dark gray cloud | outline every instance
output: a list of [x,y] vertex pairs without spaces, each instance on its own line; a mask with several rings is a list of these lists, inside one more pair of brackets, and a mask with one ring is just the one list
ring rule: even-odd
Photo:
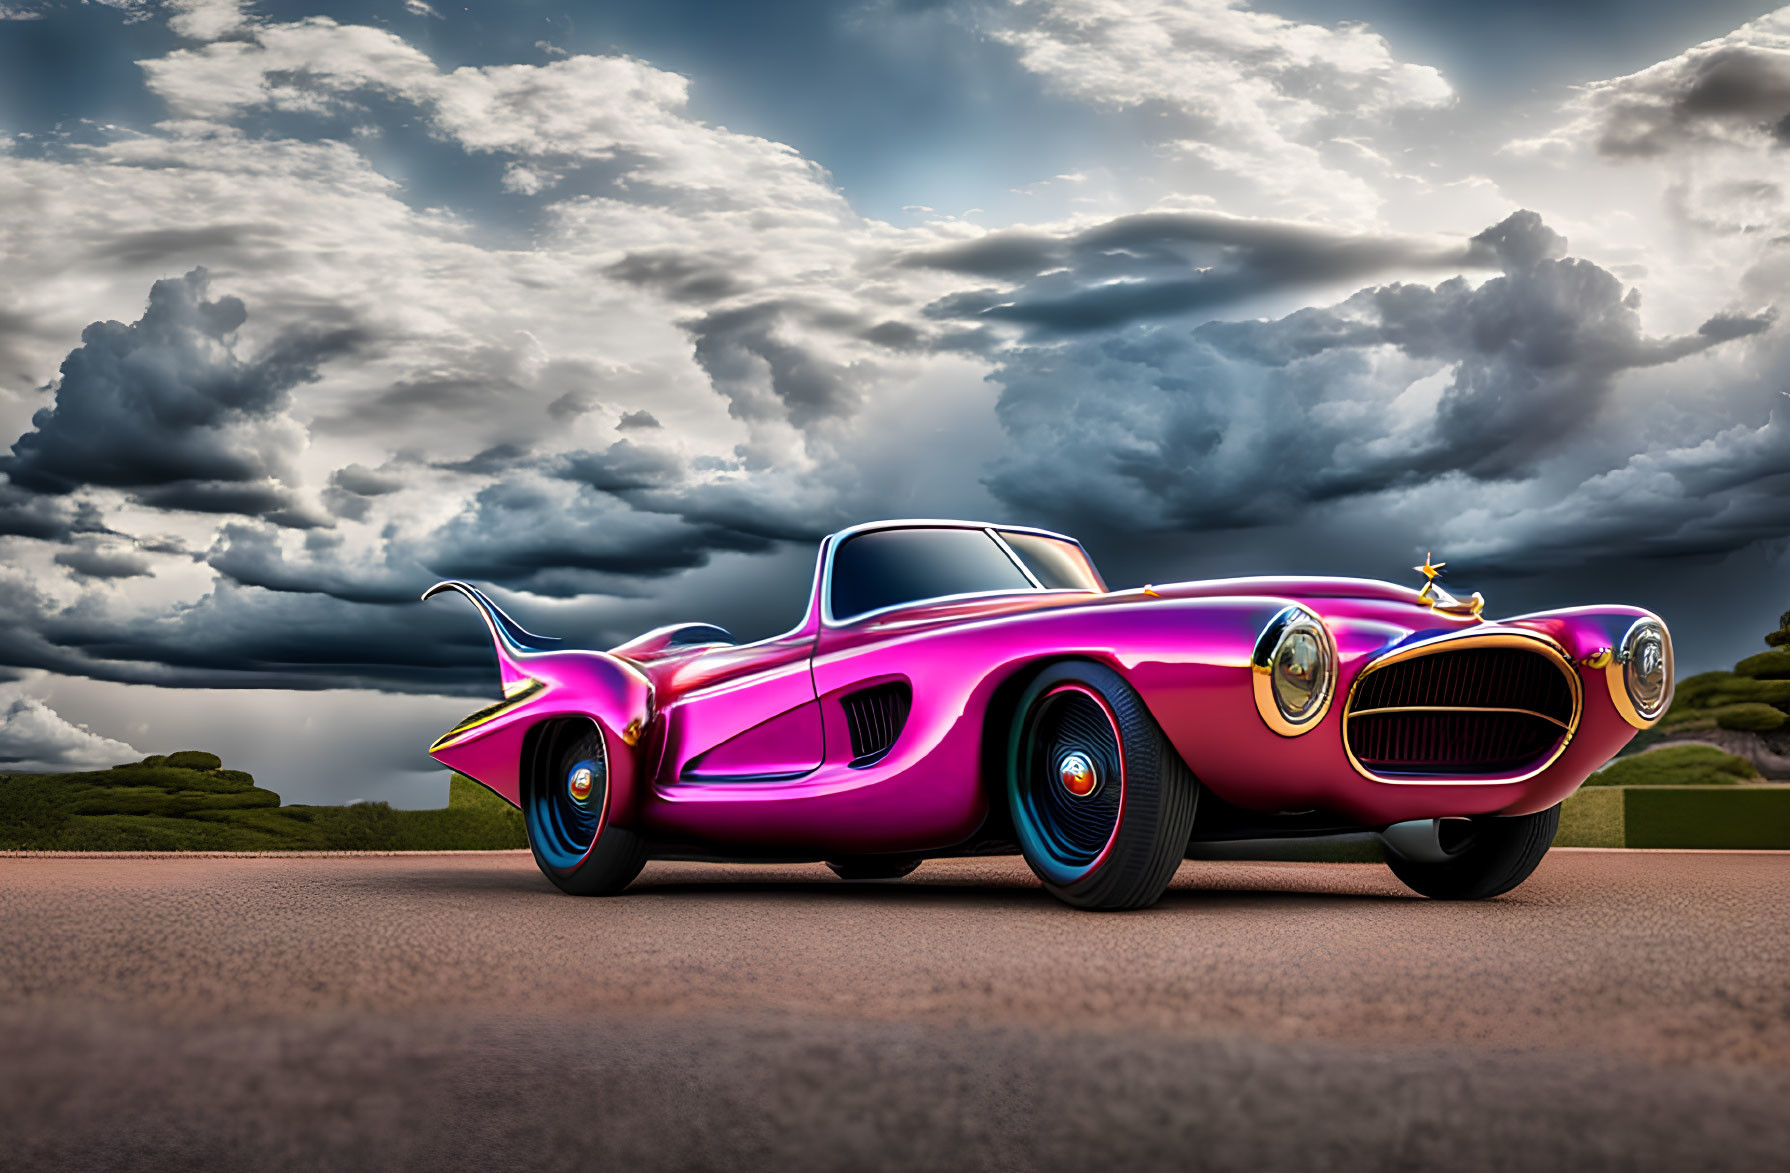
[[1532,212],[1520,212],[1474,238],[1472,247],[1494,256],[1505,272],[1477,286],[1457,277],[1434,286],[1399,284],[1370,287],[1333,306],[1305,309],[1273,321],[1211,322],[1188,333],[1155,328],[1009,352],[997,377],[1004,386],[997,411],[1013,442],[1013,454],[997,465],[989,486],[1010,504],[1138,531],[1167,526],[1247,526],[1277,522],[1314,503],[1423,484],[1453,475],[1488,481],[1525,478],[1599,416],[1620,373],[1670,362],[1767,328],[1770,316],[1722,315],[1693,335],[1654,339],[1641,331],[1637,296],[1595,263],[1562,257],[1566,243]]
[[668,450],[621,440],[601,452],[575,452],[566,455],[560,462],[557,475],[608,493],[622,494],[632,490],[662,488],[679,483],[686,478],[686,469],[678,455]]
[[464,460],[437,462],[432,466],[438,469],[467,475],[484,476],[497,475],[530,461],[530,450],[524,445],[507,442],[486,447]]
[[996,232],[967,242],[909,254],[897,262],[904,267],[929,268],[1005,282],[1006,286],[963,291],[938,300],[926,310],[932,318],[997,320],[1022,324],[1038,334],[1082,332],[1207,310],[1279,290],[1341,280],[1356,280],[1393,269],[1450,269],[1496,266],[1500,257],[1483,241],[1450,244],[1385,234],[1356,234],[1312,225],[1199,213],[1153,213],[1125,216],[1077,232],[1055,235],[1028,228]]
[[657,429],[663,426],[653,414],[648,411],[642,409],[625,412],[621,415],[617,427],[622,430],[639,429]]
[[407,481],[401,462],[393,461],[378,469],[370,469],[358,463],[352,463],[332,473],[328,484],[322,492],[322,503],[334,516],[352,521],[364,521],[371,514],[374,499],[395,493],[406,487]]
[[289,561],[274,530],[250,523],[234,523],[224,526],[204,560],[213,570],[238,585],[279,593],[324,595],[343,602],[372,605],[410,604],[438,577],[411,557],[398,543],[384,542],[383,561],[373,565],[348,563],[339,558],[340,540],[333,535],[319,531],[307,536],[305,562]]
[[1541,505],[1498,518],[1487,534],[1462,537],[1468,549],[1459,559],[1462,569],[1480,573],[1547,570],[1580,571],[1607,558],[1678,560],[1727,555],[1758,542],[1781,541],[1790,531],[1790,428],[1779,418],[1787,413],[1774,410],[1762,424],[1738,423],[1704,439],[1656,447],[1633,455],[1618,466],[1593,476]]
[[461,418],[499,420],[514,416],[516,403],[529,401],[534,383],[527,371],[527,356],[514,349],[495,345],[476,345],[442,355],[434,363],[357,400],[317,417],[311,427],[319,433],[356,435],[405,427],[424,414],[445,419]]
[[287,475],[297,433],[283,415],[293,387],[316,378],[319,364],[353,348],[361,336],[350,328],[287,331],[251,362],[235,354],[234,335],[247,318],[246,306],[233,296],[207,300],[209,278],[202,268],[183,277],[158,281],[152,287],[144,315],[136,323],[95,322],[82,333],[82,344],[64,359],[53,405],[39,410],[0,465],[13,485],[43,495],[66,495],[84,487],[101,486],[132,491],[142,503],[164,509],[257,513],[285,524],[304,526],[323,522],[279,483]]
[[64,540],[72,534],[109,532],[98,511],[90,502],[63,497],[46,497],[31,493],[0,481],[0,536],[18,536],[55,541]]
[[330,479],[331,486],[362,497],[373,497],[397,492],[405,486],[405,479],[393,469],[370,469],[358,463],[352,463],[334,472]]
[[805,319],[812,324],[815,315],[781,302],[768,302],[715,311],[682,324],[695,338],[695,356],[716,389],[728,399],[730,415],[746,421],[784,418],[798,428],[851,415],[862,401],[870,370],[829,361],[779,330],[788,318]]
[[[723,550],[756,552],[768,549],[773,542],[761,535],[716,524],[686,521],[629,507],[601,489],[580,485],[568,496],[559,487],[518,482],[499,482],[480,491],[465,511],[428,537],[428,564],[442,576],[496,582],[542,594],[574,594],[600,588],[593,579],[560,572],[592,572],[606,578],[612,588],[627,588],[613,579],[661,577],[706,564],[713,553]],[[612,475],[594,456],[588,463],[572,462],[565,471],[574,476],[581,470],[600,477]]]
[[716,301],[743,291],[747,287],[737,275],[743,264],[741,257],[722,255],[698,255],[683,251],[665,249],[630,253],[603,270],[607,276],[641,288],[649,288],[672,300],[699,303]]
[[201,251],[212,254],[279,238],[278,226],[252,223],[227,223],[192,227],[168,227],[125,233],[108,238],[88,253],[93,259],[137,266],[157,265],[171,260],[177,262]]
[[323,433],[354,434],[371,429],[392,428],[414,419],[420,412],[454,414],[477,408],[484,408],[513,396],[519,387],[512,374],[514,356],[491,351],[483,357],[489,361],[486,369],[466,370],[445,370],[398,381],[344,409],[317,418],[312,427]]
[[1587,97],[1593,110],[1596,148],[1604,155],[1619,157],[1654,157],[1688,145],[1740,141],[1790,145],[1790,50],[1746,42],[1744,29],[1729,38],[1698,47],[1640,73],[1594,86]]
[[88,542],[56,552],[54,562],[68,569],[79,579],[112,580],[147,576],[152,574],[150,560],[137,550]]
[[494,668],[488,638],[480,626],[446,608],[408,604],[402,607],[347,603],[322,594],[274,592],[220,580],[209,593],[187,605],[144,613],[119,610],[102,597],[89,596],[73,606],[60,607],[21,574],[0,575],[0,664],[104,681],[171,687],[222,688],[367,688],[391,691],[478,694],[490,691]]
[[1699,327],[1699,334],[1717,342],[1728,341],[1764,333],[1776,322],[1778,315],[1776,307],[1770,307],[1757,313],[1743,313],[1735,311],[1727,311],[1711,317]]
[[329,516],[292,489],[274,480],[243,482],[193,480],[142,489],[133,495],[139,502],[156,508],[203,513],[257,516],[290,528],[309,529],[332,524]]
[[0,306],[0,395],[9,387],[29,384],[42,377],[33,371],[28,351],[39,335],[39,324],[33,315],[15,308]]

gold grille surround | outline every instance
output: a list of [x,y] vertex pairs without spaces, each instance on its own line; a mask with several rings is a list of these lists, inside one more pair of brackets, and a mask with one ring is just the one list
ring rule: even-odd
[[[1572,742],[1583,716],[1583,682],[1559,642],[1539,633],[1505,630],[1492,632],[1451,633],[1398,648],[1368,663],[1351,681],[1342,714],[1342,741],[1347,758],[1358,774],[1377,782],[1394,785],[1507,785],[1533,779],[1556,762]],[[1558,719],[1531,709],[1491,706],[1422,705],[1357,711],[1355,703],[1362,682],[1384,668],[1433,655],[1483,648],[1513,648],[1540,654],[1560,672],[1566,682],[1572,702],[1570,719],[1562,726],[1563,733],[1546,756],[1520,773],[1478,778],[1449,775],[1385,775],[1374,772],[1356,756],[1349,736],[1352,718],[1369,713],[1404,712],[1516,712],[1561,725]]]

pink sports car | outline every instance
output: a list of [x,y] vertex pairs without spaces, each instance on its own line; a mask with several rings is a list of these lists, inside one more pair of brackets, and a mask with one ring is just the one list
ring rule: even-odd
[[804,620],[779,637],[743,644],[701,622],[663,627],[607,651],[571,650],[525,631],[471,584],[441,582],[423,597],[455,590],[477,606],[495,641],[503,698],[440,737],[430,754],[520,807],[538,866],[564,892],[596,896],[623,890],[650,857],[825,862],[844,879],[897,879],[927,858],[1020,852],[1049,891],[1076,907],[1125,910],[1155,903],[1185,856],[1220,841],[1375,834],[1400,880],[1427,897],[1478,900],[1508,891],[1532,873],[1553,840],[1562,800],[1669,705],[1673,685],[1672,642],[1658,617],[1632,606],[1583,607],[1487,621],[1480,596],[1458,600],[1440,587],[1427,557],[1421,589],[1353,578],[1241,578],[1110,590],[1075,539],[1032,528],[930,520],[862,524],[823,540]]

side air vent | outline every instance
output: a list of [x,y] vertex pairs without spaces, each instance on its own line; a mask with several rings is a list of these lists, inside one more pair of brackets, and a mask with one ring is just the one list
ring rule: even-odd
[[911,686],[902,682],[893,682],[860,690],[842,697],[840,702],[846,716],[853,758],[850,765],[854,767],[867,766],[880,759],[893,745],[900,733],[910,712],[912,700]]

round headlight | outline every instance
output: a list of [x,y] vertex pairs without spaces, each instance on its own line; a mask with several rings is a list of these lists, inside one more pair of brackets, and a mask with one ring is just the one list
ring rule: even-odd
[[1608,668],[1612,697],[1624,718],[1641,729],[1651,727],[1664,713],[1670,704],[1674,681],[1673,651],[1669,634],[1661,622],[1651,617],[1636,621],[1628,630],[1613,661]]
[[1257,640],[1251,662],[1257,710],[1271,729],[1284,736],[1294,736],[1314,726],[1327,711],[1334,693],[1336,653],[1331,635],[1318,618],[1303,607],[1291,606],[1274,615]]

